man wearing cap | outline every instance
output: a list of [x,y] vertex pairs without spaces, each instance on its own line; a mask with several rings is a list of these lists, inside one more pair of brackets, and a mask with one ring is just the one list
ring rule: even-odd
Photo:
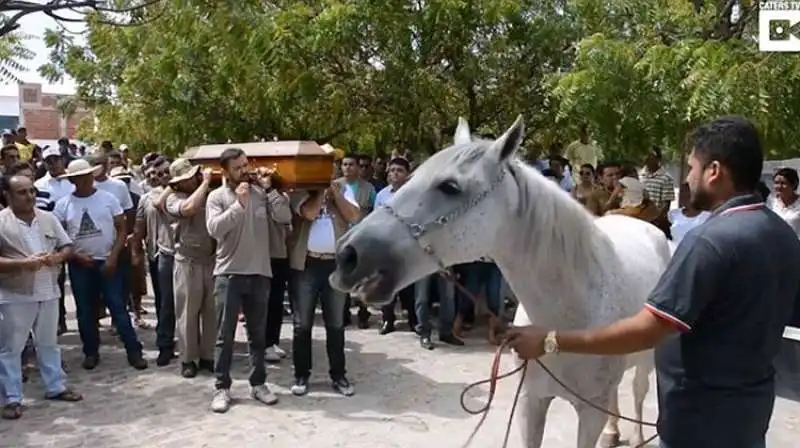
[[250,174],[247,156],[241,148],[230,148],[223,151],[219,159],[226,182],[210,193],[207,202],[206,222],[209,233],[217,242],[216,259],[214,270],[216,312],[218,331],[214,362],[216,382],[211,408],[215,412],[227,412],[231,403],[230,391],[231,383],[230,370],[239,311],[243,312],[246,322],[252,371],[249,378],[252,398],[267,404],[277,403],[277,398],[266,385],[265,352],[265,330],[270,284],[272,275],[269,245],[262,242],[268,238],[270,223],[291,224],[292,215],[288,199],[272,187],[271,174],[268,170],[261,170],[255,175]]
[[214,255],[216,246],[206,227],[206,201],[208,196],[210,180],[210,169],[199,173],[200,165],[193,166],[187,159],[177,159],[170,166],[169,192],[165,204],[165,211],[178,223],[175,227],[175,251],[173,280],[177,336],[181,363],[181,375],[185,378],[196,377],[199,368],[214,374],[214,351],[217,324],[213,290]]
[[173,280],[174,248],[174,237],[172,227],[173,219],[160,207],[155,206],[163,203],[162,197],[165,193],[165,188],[169,179],[169,164],[165,158],[156,155],[145,163],[145,174],[151,188],[141,199],[137,208],[135,228],[131,243],[133,250],[133,265],[142,265],[144,256],[142,252],[143,242],[154,292],[157,318],[156,335],[156,342],[159,352],[156,362],[157,366],[167,366],[175,356],[175,318]]
[[75,186],[75,191],[57,202],[54,213],[58,217],[74,244],[75,252],[69,262],[69,275],[76,304],[79,330],[85,356],[83,367],[88,370],[94,369],[100,360],[99,353],[100,340],[95,305],[102,299],[112,315],[112,321],[125,346],[129,364],[136,369],[146,369],[147,363],[142,356],[142,347],[134,330],[124,302],[122,271],[118,265],[120,255],[125,246],[126,237],[125,220],[122,206],[113,195],[96,187],[94,180],[103,167],[92,166],[87,160],[79,159],[70,163],[62,177],[70,180]]
[[[34,185],[38,191],[47,192],[54,208],[55,205],[60,199],[69,195],[74,191],[74,186],[69,180],[60,177],[65,173],[66,159],[59,149],[53,148],[47,148],[43,153],[43,158],[47,173],[42,177],[35,181]],[[64,301],[65,295],[65,286],[66,272],[62,265],[61,272],[58,278],[58,283],[60,291],[59,333],[63,333],[67,331],[66,318],[66,310]]]

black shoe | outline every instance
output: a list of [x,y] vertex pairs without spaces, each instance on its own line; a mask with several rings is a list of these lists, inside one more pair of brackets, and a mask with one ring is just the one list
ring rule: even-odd
[[369,327],[369,319],[371,316],[371,314],[367,312],[366,314],[359,313],[358,318],[358,328],[361,329],[368,329]]
[[169,365],[172,359],[176,358],[173,350],[169,349],[170,350],[160,350],[156,362],[157,366],[161,367]]
[[309,381],[307,377],[297,377],[294,383],[291,388],[291,393],[296,396],[305,396],[308,392]]
[[130,366],[137,370],[143,370],[147,369],[148,365],[147,361],[143,358],[141,353],[135,354],[128,354],[128,362]]
[[187,363],[181,363],[181,376],[185,378],[193,378],[197,376],[198,370],[197,366],[194,362]]
[[395,326],[393,322],[385,321],[384,321],[379,330],[379,334],[381,335],[385,335],[393,332],[396,330]]
[[352,396],[355,392],[353,387],[345,377],[342,377],[337,379],[332,380],[332,388],[337,392],[344,396]]
[[92,356],[87,356],[85,357],[83,362],[82,363],[82,367],[86,370],[92,370],[96,368],[96,367],[99,363],[100,359],[99,360],[99,355],[90,355]]
[[210,360],[200,359],[198,363],[198,366],[199,370],[204,370],[210,373],[214,373],[214,361]]
[[430,337],[428,336],[421,336],[420,339],[420,346],[424,349],[428,350],[432,350],[434,349],[434,345]]
[[464,341],[455,336],[451,334],[448,334],[444,335],[440,335],[439,340],[444,343],[455,346],[463,346],[465,345]]

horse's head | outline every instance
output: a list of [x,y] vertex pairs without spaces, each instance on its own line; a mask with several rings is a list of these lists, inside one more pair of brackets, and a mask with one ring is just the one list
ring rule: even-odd
[[385,304],[401,289],[445,267],[472,261],[489,254],[508,209],[508,195],[502,192],[511,182],[507,162],[520,145],[525,129],[520,116],[507,132],[495,141],[472,139],[467,121],[460,118],[453,145],[435,154],[417,169],[405,185],[395,194],[386,207],[379,207],[340,239],[337,246],[337,268],[330,278],[332,286],[343,291],[359,292],[369,304]]

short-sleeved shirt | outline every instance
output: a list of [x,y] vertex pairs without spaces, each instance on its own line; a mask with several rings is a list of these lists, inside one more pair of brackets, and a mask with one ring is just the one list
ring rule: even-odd
[[95,181],[94,185],[97,189],[105,191],[113,195],[118,201],[124,211],[134,210],[134,205],[133,200],[127,185],[121,180],[110,178],[103,181]]
[[189,195],[178,192],[168,195],[165,206],[167,213],[177,221],[173,224],[175,243],[175,259],[202,262],[214,262],[215,242],[209,234],[206,225],[205,205],[194,216],[188,217],[182,216],[181,211]]
[[647,309],[676,326],[680,331],[667,337],[655,350],[658,383],[659,409],[658,433],[665,444],[678,447],[748,447],[763,439],[771,417],[775,393],[773,360],[778,353],[783,333],[800,291],[800,242],[791,228],[753,194],[733,198],[716,210],[706,222],[686,234],[646,304]]
[[394,195],[397,189],[390,185],[380,190],[376,195],[374,204],[376,208],[380,207],[387,203]]
[[114,218],[123,215],[123,210],[118,200],[108,192],[98,189],[92,195],[85,197],[79,197],[72,194],[61,199],[57,202],[53,214],[63,223],[68,236],[72,239],[76,251],[86,254],[97,260],[105,260],[111,252],[116,236],[116,229],[114,223]]
[[136,217],[136,221],[143,222],[146,228],[145,249],[149,258],[152,259],[159,253],[164,253],[170,255],[174,253],[174,239],[173,230],[171,225],[174,220],[165,212],[155,207],[154,201],[158,200],[163,192],[163,187],[157,187],[152,189],[142,196],[137,207]]
[[646,170],[642,173],[641,178],[645,186],[649,199],[654,202],[657,207],[662,207],[671,203],[675,198],[675,183],[673,178],[662,167],[651,173]]

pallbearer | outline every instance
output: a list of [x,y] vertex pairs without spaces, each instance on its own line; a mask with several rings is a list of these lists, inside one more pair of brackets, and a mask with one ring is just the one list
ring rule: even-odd
[[193,378],[201,368],[213,374],[213,355],[216,332],[216,320],[213,290],[213,276],[215,243],[208,233],[205,222],[206,216],[205,212],[210,180],[210,170],[199,171],[200,166],[193,166],[187,159],[177,159],[170,166],[170,178],[169,187],[172,191],[166,198],[165,209],[170,216],[177,220],[174,228],[175,247],[173,281],[175,300],[176,325],[181,363],[181,374],[186,378]]

